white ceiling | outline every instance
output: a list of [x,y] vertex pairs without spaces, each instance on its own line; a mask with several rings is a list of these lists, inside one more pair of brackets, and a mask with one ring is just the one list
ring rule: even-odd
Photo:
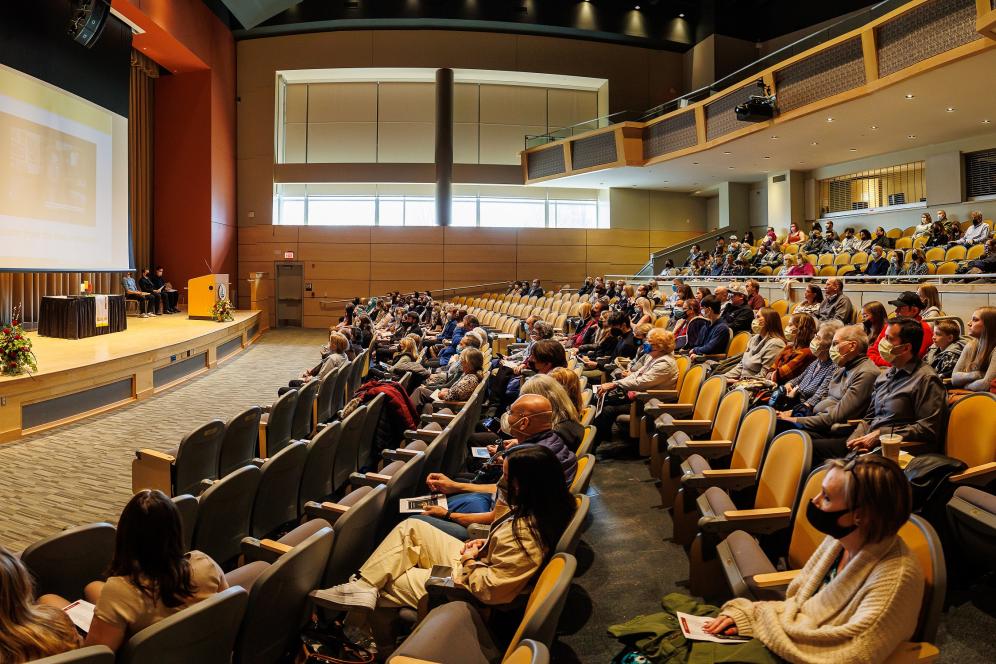
[[807,170],[868,157],[996,132],[996,49],[988,51],[933,70],[853,100],[774,126],[770,126],[713,148],[651,166],[608,169],[544,182],[539,186],[578,187],[632,187],[644,189],[687,191],[706,190],[723,181],[754,182],[765,180],[766,174],[789,170]]

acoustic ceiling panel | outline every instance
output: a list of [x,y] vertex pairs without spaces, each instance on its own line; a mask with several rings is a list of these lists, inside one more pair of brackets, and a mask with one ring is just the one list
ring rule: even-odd
[[250,29],[272,17],[290,8],[299,4],[301,0],[221,0],[227,8],[246,29]]

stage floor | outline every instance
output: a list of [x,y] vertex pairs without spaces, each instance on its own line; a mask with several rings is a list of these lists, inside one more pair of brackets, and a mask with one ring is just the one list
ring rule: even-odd
[[231,322],[222,323],[189,319],[183,313],[149,318],[129,317],[127,331],[75,340],[42,337],[29,332],[39,370],[31,375],[0,376],[0,442],[12,440],[25,434],[59,425],[151,395],[216,366],[217,362],[233,355],[251,343],[261,330],[261,311],[235,311]]

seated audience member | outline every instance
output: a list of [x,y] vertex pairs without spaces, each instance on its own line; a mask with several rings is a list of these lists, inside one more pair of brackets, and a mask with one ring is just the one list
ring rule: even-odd
[[738,264],[737,264],[735,255],[731,253],[726,253],[719,275],[720,276],[729,277],[740,276],[741,274]]
[[876,379],[865,415],[848,438],[814,437],[814,463],[844,455],[852,451],[867,451],[877,446],[879,435],[887,432],[901,435],[904,440],[925,443],[932,451],[939,448],[943,439],[947,412],[946,395],[943,385],[932,368],[921,360],[918,350],[922,345],[924,333],[921,321],[909,318],[900,318],[889,322],[879,346],[880,355],[891,367]]
[[747,279],[745,286],[748,298],[747,303],[753,311],[757,311],[766,305],[765,299],[760,293],[760,283],[755,279]]
[[686,348],[690,348],[690,357],[693,361],[697,356],[726,353],[731,337],[729,325],[720,316],[721,302],[713,295],[704,297],[701,303],[702,313],[709,324],[701,333],[697,345],[693,346],[686,345]]
[[960,232],[960,225],[956,222],[947,218],[946,210],[938,210],[937,215],[937,220],[941,223],[949,237],[954,235],[953,231],[956,227]]
[[879,226],[872,235],[872,246],[881,246],[884,248],[890,247],[890,241],[883,227]]
[[461,322],[457,327],[452,336],[450,344],[442,349],[437,356],[439,366],[445,366],[449,361],[453,354],[457,351],[461,339],[479,325],[479,323],[476,317],[468,314],[464,316]]
[[841,327],[839,321],[832,321],[820,325],[810,345],[810,350],[815,358],[799,376],[786,382],[783,390],[775,390],[770,401],[771,406],[779,408],[791,408],[787,413],[798,414],[809,414],[815,404],[823,397],[834,368],[834,364],[829,357],[829,347],[835,331]]
[[665,277],[669,277],[674,275],[678,273],[678,269],[676,268],[672,259],[666,259],[663,267],[659,275]]
[[722,237],[718,237],[716,243],[715,248],[713,254],[715,256],[720,256],[726,253],[727,248],[726,245],[726,240]]
[[801,245],[800,252],[816,254],[824,253],[824,242],[821,231],[814,228],[811,232],[809,239]]
[[794,277],[811,277],[815,275],[815,269],[812,263],[809,262],[804,254],[801,253],[792,258],[794,258],[792,267],[787,271],[787,276]]
[[939,317],[943,317],[944,313],[941,309],[940,295],[936,287],[932,284],[921,284],[917,290],[917,295],[924,304],[925,308],[921,313],[922,318],[927,319]]
[[[224,574],[215,561],[200,551],[185,552],[179,512],[172,500],[157,490],[143,490],[133,496],[124,509],[118,523],[114,556],[108,571],[109,577],[106,582],[94,581],[85,588],[86,599],[96,605],[90,631],[84,645],[104,645],[116,651],[134,634],[229,587]],[[66,606],[69,602],[53,596],[44,596],[42,600],[45,604]]]
[[480,339],[474,335],[465,335],[461,340],[456,353],[452,356],[446,366],[440,368],[435,373],[431,373],[426,381],[424,386],[432,390],[451,386],[462,377],[462,352],[469,348],[480,349],[481,347]]
[[594,360],[584,356],[581,359],[587,371],[594,374],[589,376],[590,379],[598,380],[603,372],[610,372],[615,366],[616,357],[633,358],[637,350],[636,340],[631,327],[629,317],[623,312],[617,311],[611,313],[608,320],[609,336],[608,343],[599,349],[600,354]]
[[930,230],[926,237],[926,246],[930,247],[939,246],[946,246],[950,239],[948,232],[942,223],[938,221],[931,224]]
[[730,600],[720,608],[719,615],[704,626],[708,633],[753,637],[780,658],[793,662],[883,662],[902,642],[912,637],[919,618],[925,583],[916,558],[897,534],[912,512],[911,486],[896,463],[877,455],[865,455],[852,460],[833,460],[823,482],[822,490],[807,507],[808,522],[826,537],[789,585],[783,601],[752,601],[743,597]]
[[958,274],[991,274],[996,273],[996,239],[991,238],[985,242],[983,255],[976,259],[964,261],[957,269]]
[[567,366],[567,359],[566,352],[562,344],[552,339],[543,339],[536,342],[533,346],[531,351],[530,358],[527,363],[537,374],[547,374],[555,368]]
[[560,474],[557,460],[551,451],[535,446],[524,446],[509,453],[503,464],[504,502],[508,510],[494,520],[488,538],[464,542],[421,520],[408,518],[389,533],[351,581],[315,593],[318,605],[340,609],[375,609],[381,600],[390,605],[417,608],[426,591],[425,586],[434,565],[451,566],[453,583],[487,605],[506,604],[517,598],[545,562],[576,510],[575,499],[556,478]]
[[930,236],[934,223],[929,213],[926,212],[921,214],[920,223],[915,228],[911,239],[914,241],[920,238],[927,238]]
[[853,254],[858,251],[858,238],[856,237],[854,229],[849,227],[844,232],[837,250],[838,253],[844,253]]
[[843,293],[844,283],[842,279],[835,277],[828,279],[824,287],[825,298],[817,313],[818,321],[827,322],[831,320],[837,320],[846,325],[852,321],[854,315],[853,306],[849,298]]
[[776,276],[791,276],[790,274],[795,268],[797,263],[796,256],[792,254],[783,254],[783,267],[777,271]]
[[467,348],[460,353],[462,376],[452,387],[439,389],[438,398],[443,401],[451,401],[462,402],[468,400],[483,378],[483,367],[484,357],[480,350],[473,348]]
[[862,326],[869,340],[869,351],[877,347],[880,339],[887,323],[888,317],[885,307],[879,301],[872,301],[863,305],[861,314]]
[[785,340],[780,316],[774,309],[764,308],[756,313],[751,329],[752,334],[739,364],[725,374],[728,382],[735,382],[740,379],[755,378],[762,378],[769,372],[776,358],[785,347]]
[[970,339],[963,350],[951,375],[951,383],[953,387],[972,392],[988,391],[991,384],[996,375],[996,353],[992,352],[996,344],[996,307],[982,307],[974,311],[967,328]]
[[290,389],[298,388],[315,378],[323,379],[339,367],[347,363],[348,359],[345,354],[349,345],[348,339],[341,333],[334,330],[330,332],[327,348],[328,352],[321,363],[317,366],[302,373],[301,378],[292,380],[288,383],[288,387],[283,387],[278,390],[278,394],[282,394]]
[[590,293],[594,290],[594,282],[591,276],[586,276],[582,285],[578,290],[577,294],[582,297]]
[[691,249],[684,263],[683,262],[683,267],[688,268],[694,266],[695,262],[702,254],[701,248],[699,244],[694,244]]
[[762,246],[765,250],[769,249],[772,245],[777,244],[777,235],[772,227],[768,227],[763,241]]
[[163,305],[165,313],[179,313],[178,305],[179,293],[164,277],[164,268],[161,266],[157,266],[154,274],[151,278],[155,291],[159,292],[163,300]]
[[644,324],[653,324],[655,317],[653,311],[653,306],[649,299],[642,297],[636,299],[635,306],[636,311],[633,317],[633,325],[638,326]]
[[550,402],[552,414],[551,426],[553,430],[563,441],[569,450],[576,450],[582,441],[585,429],[580,423],[579,412],[564,386],[556,379],[548,374],[538,374],[527,379],[521,388],[520,396],[529,394],[542,396]]
[[579,378],[575,372],[565,367],[555,367],[548,375],[558,381],[566,391],[570,400],[579,416],[582,414],[583,408],[582,392]]
[[978,211],[974,211],[970,213],[971,225],[964,231],[964,235],[960,238],[952,241],[952,245],[957,244],[968,246],[985,243],[989,239],[991,232],[990,227],[984,223],[982,213]]
[[966,344],[961,338],[961,330],[958,324],[951,320],[941,320],[933,323],[933,342],[924,357],[924,361],[932,367],[941,379],[950,379],[957,363]]
[[505,295],[519,295],[523,284],[519,281],[513,281],[510,285],[506,291]]
[[709,288],[705,287],[697,287],[694,293],[694,297],[700,304],[704,297],[712,294]]
[[[886,276],[898,276],[904,274],[905,270],[905,252],[902,250],[896,250],[891,253],[889,260],[889,266],[886,271]],[[888,280],[883,283],[894,283],[894,280]]]
[[149,269],[143,267],[138,283],[139,287],[143,292],[152,297],[152,313],[158,315],[162,315],[167,313],[164,299],[162,295],[161,290],[157,289],[150,275]]
[[763,252],[759,252],[755,258],[755,263],[758,267],[762,267],[766,266],[772,268],[772,270],[778,269],[781,265],[783,261],[783,256],[777,243],[771,243]]
[[[461,352],[455,355],[444,372],[432,374],[424,384],[412,392],[411,397],[416,409],[422,411],[433,399],[433,392],[438,391],[435,398],[445,401],[466,401],[483,378],[483,354],[478,350],[479,342],[475,337],[464,337],[461,341]],[[470,353],[476,351],[476,359],[472,359]]]
[[810,346],[817,330],[815,319],[807,314],[796,313],[792,315],[785,330],[785,346],[775,359],[766,378],[777,385],[782,385],[801,374],[815,358]]
[[675,338],[675,347],[680,350],[686,347],[693,347],[697,345],[703,331],[709,325],[709,321],[701,314],[701,305],[698,299],[685,299],[684,308],[684,316],[678,320],[673,331]]
[[647,343],[651,349],[646,354],[647,360],[640,367],[599,387],[599,392],[605,394],[601,413],[595,418],[596,434],[595,443],[611,439],[613,425],[618,416],[629,412],[631,401],[627,393],[631,391],[641,392],[653,389],[672,390],[676,388],[678,376],[678,365],[673,355],[675,339],[671,332],[655,327],[647,334]]
[[[930,323],[923,320],[920,312],[924,309],[924,304],[914,291],[904,291],[894,300],[888,302],[895,307],[895,317],[907,318],[915,320],[921,325],[923,332],[921,345],[913,350],[917,358],[922,358],[933,341],[933,331]],[[882,356],[880,349],[881,341],[887,332],[884,326],[876,341],[869,348],[869,356],[875,364],[881,367],[889,366],[890,362]]]
[[82,642],[74,625],[62,608],[70,604],[57,602],[37,604],[34,595],[34,583],[30,573],[17,556],[0,547],[0,662],[7,664],[20,664],[78,648]]
[[911,251],[911,259],[908,265],[905,266],[902,273],[905,275],[914,276],[922,276],[928,274],[928,266],[923,251],[919,249],[915,249]]
[[595,300],[597,301],[593,304],[586,302],[580,303],[578,316],[581,321],[578,325],[575,333],[569,340],[567,346],[573,348],[579,348],[584,345],[592,343],[599,328],[598,322],[600,313],[608,307],[608,303]]
[[864,269],[864,274],[871,276],[884,276],[888,274],[890,266],[890,260],[885,257],[884,250],[881,246],[874,246],[872,250],[869,260]]
[[796,305],[793,310],[793,313],[800,314],[807,314],[815,318],[817,317],[819,309],[824,299],[822,290],[818,284],[811,283],[806,286],[803,297],[803,301]]
[[807,234],[803,231],[799,229],[798,225],[794,221],[790,225],[789,232],[786,239],[786,245],[799,245],[803,243],[807,240]]
[[864,415],[873,387],[881,372],[867,356],[868,337],[858,325],[844,327],[836,326],[828,330],[820,329],[825,336],[829,330],[832,340],[828,345],[825,338],[820,341],[817,363],[829,361],[832,368],[822,387],[814,394],[800,401],[803,408],[778,412],[779,419],[797,428],[806,430],[813,435],[829,436],[834,424],[846,424],[848,420],[856,419]]
[[723,309],[722,316],[735,335],[737,332],[750,330],[755,318],[754,313],[747,301],[747,290],[742,284],[733,284],[729,289],[730,301]]
[[121,279],[121,283],[126,299],[139,301],[140,317],[144,318],[156,315],[153,311],[154,301],[153,295],[142,290],[136,282],[134,278],[134,273],[128,271]]
[[544,297],[544,291],[542,287],[539,279],[533,279],[531,286],[527,294],[530,297]]
[[871,250],[873,240],[870,232],[866,229],[861,229],[858,234],[858,240],[856,244],[856,251],[861,252],[867,252]]

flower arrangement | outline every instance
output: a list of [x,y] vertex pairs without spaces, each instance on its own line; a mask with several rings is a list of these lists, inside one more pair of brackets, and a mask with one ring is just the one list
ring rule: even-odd
[[19,307],[15,310],[11,324],[0,327],[0,374],[7,375],[18,375],[24,372],[37,371],[37,365],[36,358],[32,350],[32,342],[26,335],[20,324],[21,308]]
[[213,317],[216,322],[228,322],[233,320],[232,310],[233,310],[231,302],[226,296],[217,300],[212,309],[212,313]]

